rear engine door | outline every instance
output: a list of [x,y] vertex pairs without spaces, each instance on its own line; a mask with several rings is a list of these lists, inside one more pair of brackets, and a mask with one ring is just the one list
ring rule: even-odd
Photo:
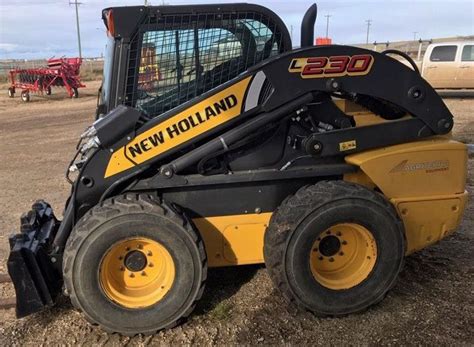
[[431,52],[426,52],[430,55],[425,61],[423,68],[423,77],[435,88],[441,89],[452,88],[458,88],[456,81],[456,77],[459,62],[456,62],[456,56],[458,48],[458,45],[439,45],[432,48]]

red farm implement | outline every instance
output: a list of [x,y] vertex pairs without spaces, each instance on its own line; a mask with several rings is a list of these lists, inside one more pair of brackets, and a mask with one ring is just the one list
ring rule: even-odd
[[17,88],[21,90],[21,99],[27,103],[30,99],[30,92],[48,95],[51,95],[52,87],[64,87],[71,98],[78,98],[78,88],[85,87],[80,81],[79,75],[82,58],[52,58],[47,61],[47,67],[42,68],[24,69],[14,69],[10,70],[10,75],[11,85],[8,91],[9,96],[13,98]]

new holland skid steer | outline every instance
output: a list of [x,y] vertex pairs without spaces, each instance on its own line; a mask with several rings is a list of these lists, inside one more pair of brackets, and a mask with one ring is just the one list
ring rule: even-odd
[[[466,203],[467,150],[464,144],[451,140],[453,116],[435,91],[420,75],[413,61],[400,51],[378,52],[343,45],[313,46],[316,4],[304,16],[301,28],[301,48],[293,49],[288,31],[280,18],[268,9],[249,4],[136,7],[105,8],[102,15],[108,32],[107,52],[96,120],[82,135],[66,175],[72,186],[62,221],[56,219],[49,204],[40,199],[21,219],[21,233],[12,237],[8,268],[16,289],[18,318],[54,304],[59,294],[64,292],[89,321],[100,325],[104,330],[129,335],[139,333],[150,334],[177,324],[190,315],[204,291],[208,267],[264,263],[273,282],[290,303],[321,316],[338,316],[357,312],[381,301],[397,279],[405,256],[439,240],[457,229]],[[410,61],[411,69],[393,57],[395,53]]]

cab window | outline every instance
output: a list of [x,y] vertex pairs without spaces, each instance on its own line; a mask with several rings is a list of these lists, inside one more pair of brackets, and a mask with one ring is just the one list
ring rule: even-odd
[[455,60],[456,53],[457,49],[457,45],[449,45],[445,46],[438,46],[434,48],[432,52],[430,57],[430,61],[437,62],[451,62]]
[[130,80],[134,85],[133,91],[128,97],[133,105],[152,117],[157,116],[233,79],[250,67],[282,51],[281,34],[277,31],[276,24],[260,16],[247,14],[246,16],[227,17],[207,16],[188,22],[174,19],[170,21],[166,18],[154,28],[149,26],[143,31],[137,51],[138,70],[136,77]]
[[474,61],[474,45],[465,45],[463,48],[462,54],[461,61]]

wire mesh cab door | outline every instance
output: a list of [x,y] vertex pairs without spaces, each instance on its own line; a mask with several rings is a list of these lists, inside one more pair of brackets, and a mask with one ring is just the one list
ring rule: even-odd
[[140,24],[139,29],[131,43],[129,74],[126,89],[126,99],[129,105],[136,107],[151,117],[155,117],[196,97],[236,77],[252,66],[270,57],[291,49],[291,44],[287,30],[276,15],[260,6],[242,4],[229,6],[223,5],[194,6],[186,10],[181,6],[170,6],[158,16],[148,16],[144,22]]

